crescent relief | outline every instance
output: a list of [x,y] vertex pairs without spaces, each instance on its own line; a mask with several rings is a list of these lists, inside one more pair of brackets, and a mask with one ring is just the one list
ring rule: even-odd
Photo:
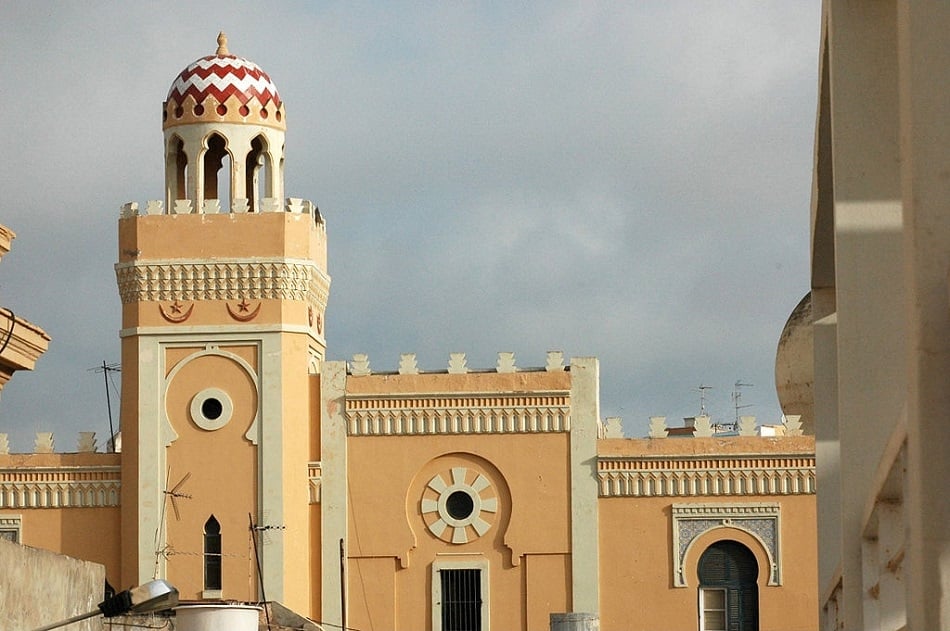
[[226,307],[229,314],[235,320],[242,322],[246,322],[255,318],[258,314],[262,305],[261,301],[253,310],[249,310],[250,304],[245,298],[237,305],[237,310],[232,309],[230,304],[226,302]]
[[177,299],[169,308],[168,312],[163,305],[159,304],[160,313],[165,320],[174,323],[180,323],[186,321],[192,313],[195,306],[193,302],[187,309],[183,311],[183,307]]

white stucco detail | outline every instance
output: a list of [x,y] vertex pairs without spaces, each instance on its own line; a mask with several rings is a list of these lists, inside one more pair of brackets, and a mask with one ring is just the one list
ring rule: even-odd
[[572,418],[570,430],[571,520],[572,601],[574,611],[593,613],[599,613],[599,563],[598,534],[599,529],[597,463],[597,433],[600,416],[599,401],[599,362],[595,357],[572,358],[570,366]]
[[[323,364],[321,375],[321,513],[322,520],[321,567],[322,577],[340,576],[340,561],[341,547],[347,538],[347,473],[346,421],[344,415],[347,372],[346,362],[330,361]],[[342,624],[343,614],[341,607],[342,590],[339,580],[323,580],[322,585],[322,614],[320,619],[331,624]]]

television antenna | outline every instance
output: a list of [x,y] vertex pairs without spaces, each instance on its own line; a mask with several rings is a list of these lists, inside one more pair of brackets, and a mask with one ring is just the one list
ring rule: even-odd
[[741,399],[742,393],[740,388],[749,387],[754,387],[754,384],[748,383],[744,383],[740,380],[737,380],[734,385],[734,388],[731,396],[735,410],[735,428],[738,428],[740,417],[740,410],[746,408],[753,407],[752,404],[741,405]]
[[160,559],[175,554],[170,545],[166,544],[159,547],[162,541],[167,511],[167,505],[170,501],[177,521],[181,521],[177,499],[191,499],[192,495],[181,492],[182,488],[192,475],[189,471],[169,491],[169,486],[171,471],[170,466],[167,470],[162,502],[161,517],[155,536],[155,559],[154,576],[157,577],[159,573]]
[[[103,360],[101,366],[95,366],[87,370],[103,374],[107,406],[109,425],[109,439],[106,446],[107,452],[115,453],[115,438],[116,434],[114,428],[112,415],[110,389],[111,373],[120,372],[122,367],[119,362],[109,363]],[[114,383],[112,383],[112,391],[117,389]]]
[[706,408],[705,403],[706,390],[712,389],[712,386],[705,385],[701,383],[699,387],[697,388],[700,393],[700,411],[699,416],[707,416]]

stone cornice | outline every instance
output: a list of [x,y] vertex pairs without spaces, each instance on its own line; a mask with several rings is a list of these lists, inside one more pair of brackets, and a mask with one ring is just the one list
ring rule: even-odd
[[48,348],[50,337],[40,328],[26,320],[16,316],[8,309],[0,308],[0,388],[7,382],[16,370],[32,370],[37,360]]
[[276,299],[306,301],[323,308],[327,303],[330,279],[314,261],[294,259],[245,259],[225,260],[219,259],[212,262],[204,260],[182,260],[142,261],[115,264],[115,268],[120,297],[123,305],[143,301],[200,300],[234,300],[245,298],[252,300]]
[[398,396],[384,395],[347,395],[345,415],[349,436],[372,435],[465,434],[496,434],[570,432],[570,393],[560,392],[511,393],[419,394]]
[[601,497],[620,497],[624,496],[645,497],[661,496],[678,497],[782,495],[815,494],[815,456],[811,454],[792,453],[788,454],[753,454],[653,456],[599,456],[597,466]]
[[66,508],[119,506],[121,480],[120,465],[95,465],[90,466],[33,467],[0,468],[0,509],[27,508]]

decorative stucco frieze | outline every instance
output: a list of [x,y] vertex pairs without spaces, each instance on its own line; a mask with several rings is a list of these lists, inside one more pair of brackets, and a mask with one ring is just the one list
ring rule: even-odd
[[640,456],[602,457],[598,458],[598,475],[601,497],[657,497],[661,496],[676,497],[783,495],[801,495],[814,494],[816,484],[814,455],[737,455],[724,457],[690,456],[657,458]]
[[167,301],[228,300],[232,301],[276,299],[306,301],[313,305],[319,313],[326,306],[329,292],[329,278],[314,262],[302,260],[276,259],[277,260],[189,261],[180,260],[119,263],[115,268],[121,301],[126,304],[144,301]]
[[16,468],[0,468],[0,509],[21,508],[69,508],[118,506],[120,502],[120,466],[65,466],[61,467],[31,467],[27,470]]
[[672,527],[673,541],[672,558],[674,569],[674,587],[687,587],[684,564],[692,543],[703,534],[718,528],[733,528],[744,531],[753,536],[762,546],[768,558],[768,585],[773,586],[781,585],[780,510],[779,503],[750,503],[746,504],[672,504]]
[[570,401],[567,392],[501,395],[497,394],[470,394],[462,397],[455,394],[395,397],[390,395],[374,396],[348,396],[346,402],[347,431],[350,436],[373,435],[542,433],[570,431]]

